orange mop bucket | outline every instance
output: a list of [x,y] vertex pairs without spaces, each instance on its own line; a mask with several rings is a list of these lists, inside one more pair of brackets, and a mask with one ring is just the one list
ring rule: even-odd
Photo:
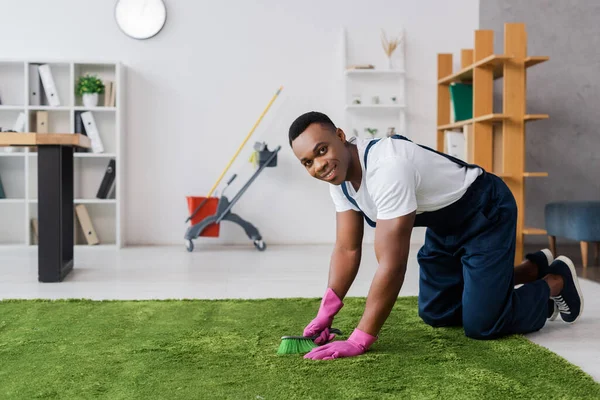
[[[207,200],[198,211],[191,219],[191,225],[195,225],[207,217],[216,214],[219,198],[215,197],[208,198],[195,196],[186,196],[190,215],[192,215],[198,206],[206,200]],[[214,223],[207,226],[198,236],[211,237],[218,237],[220,232],[220,224]]]

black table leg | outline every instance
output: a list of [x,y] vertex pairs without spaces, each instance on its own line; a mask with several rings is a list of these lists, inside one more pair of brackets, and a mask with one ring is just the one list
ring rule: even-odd
[[50,145],[38,146],[38,208],[39,230],[38,258],[38,281],[43,282],[61,282],[73,268],[74,224],[73,179],[73,148],[68,146]]

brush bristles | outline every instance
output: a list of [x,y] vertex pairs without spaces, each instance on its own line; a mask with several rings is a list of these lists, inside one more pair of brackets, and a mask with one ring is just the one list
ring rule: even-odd
[[311,339],[282,339],[281,343],[278,350],[277,354],[300,354],[307,353],[317,346]]

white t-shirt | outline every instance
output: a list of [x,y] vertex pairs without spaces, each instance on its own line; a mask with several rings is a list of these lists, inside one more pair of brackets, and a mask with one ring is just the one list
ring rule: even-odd
[[[350,182],[344,182],[348,190],[348,194],[354,199],[360,208],[372,221],[390,219],[408,214],[416,210],[417,214],[440,209],[458,200],[466,191],[470,185],[483,171],[479,168],[466,168],[448,159],[407,140],[388,138],[381,139],[370,148],[367,159],[368,167],[365,174],[364,156],[365,150],[371,139],[351,138],[349,141],[357,145],[362,171],[362,182],[357,193]],[[330,191],[336,211],[340,212],[352,209],[360,212],[345,196],[340,185],[330,185]]]

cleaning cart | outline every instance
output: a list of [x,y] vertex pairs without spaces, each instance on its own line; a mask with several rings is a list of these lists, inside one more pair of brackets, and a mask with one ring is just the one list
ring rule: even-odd
[[[258,143],[254,146],[257,156],[257,169],[249,179],[233,198],[231,201],[224,195],[225,190],[235,179],[237,175],[235,174],[230,178],[218,199],[213,197],[195,198],[201,202],[197,205],[192,199],[188,197],[188,204],[191,214],[185,222],[192,221],[185,234],[185,244],[188,251],[192,252],[194,248],[193,240],[200,236],[218,236],[219,225],[221,221],[229,221],[237,224],[242,227],[248,237],[259,251],[264,251],[267,244],[263,241],[259,231],[253,224],[243,219],[238,215],[231,212],[232,208],[265,168],[270,167],[275,167],[277,164],[277,155],[282,146],[279,146],[272,151],[270,151],[265,143]],[[201,218],[197,218],[199,213],[204,213]]]

